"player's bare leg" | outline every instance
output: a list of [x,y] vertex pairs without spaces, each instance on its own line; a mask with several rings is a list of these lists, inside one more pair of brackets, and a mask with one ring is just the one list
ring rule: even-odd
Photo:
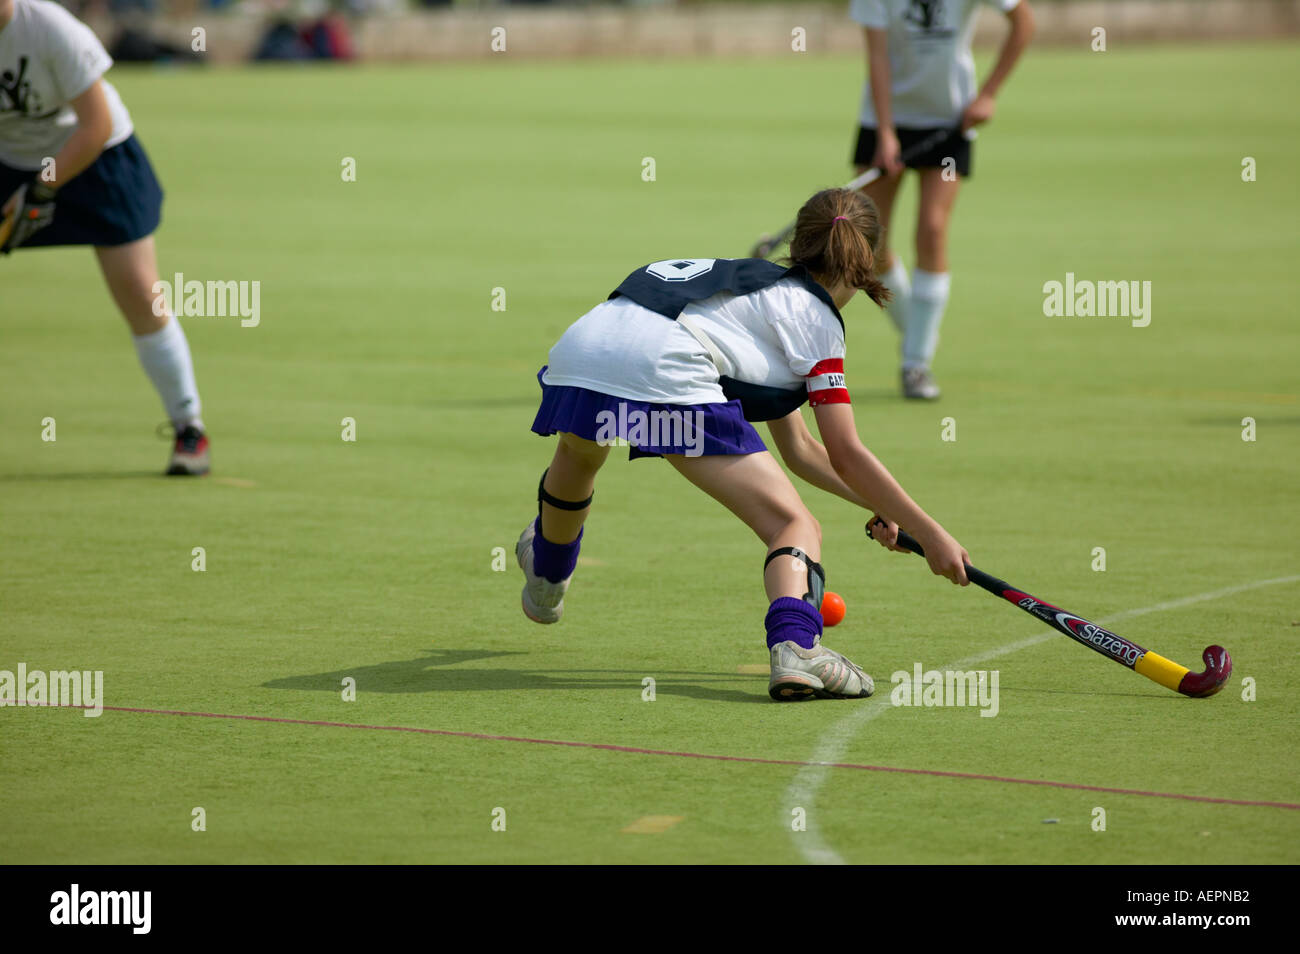
[[[561,434],[552,462],[545,475],[543,489],[556,499],[566,501],[589,501],[593,494],[596,474],[607,459],[610,447],[569,434]],[[561,509],[542,499],[542,517],[546,539],[556,543],[567,544],[577,539],[589,511],[589,506],[577,510]]]
[[930,366],[937,348],[940,327],[948,299],[950,283],[947,254],[947,234],[952,212],[960,187],[960,178],[946,179],[942,168],[920,169],[920,194],[916,240],[917,267],[913,270],[909,315],[903,343],[903,391],[908,398],[936,399],[940,392],[930,372]]
[[133,242],[116,246],[96,247],[95,252],[102,272],[111,294],[121,313],[136,337],[160,331],[168,322],[171,313],[164,311],[162,315],[155,314],[153,304],[156,297],[152,289],[159,279],[154,241],[151,235]]
[[[739,456],[687,457],[683,455],[666,455],[666,459],[690,481],[732,511],[764,542],[769,552],[784,547],[799,547],[816,563],[821,558],[821,527],[803,503],[796,490],[773,456],[766,452]],[[806,570],[796,570],[788,557],[770,562],[764,572],[764,585],[769,601],[784,597],[801,598],[808,590]]]
[[947,247],[947,235],[952,213],[961,185],[961,178],[945,179],[941,168],[928,168],[919,171],[920,185],[920,198],[916,239],[917,265],[924,270],[934,272],[946,272],[948,268]]
[[[875,202],[882,227],[881,247],[877,251],[876,272],[882,282],[891,291],[891,299],[885,307],[901,337],[906,327],[910,301],[910,280],[902,260],[895,254],[890,245],[890,224],[893,208],[903,177],[903,172],[892,175],[882,176],[860,190]],[[858,166],[858,175],[865,171],[867,167]]]
[[526,616],[538,623],[555,623],[563,613],[563,599],[571,580],[579,551],[583,524],[590,510],[596,475],[608,456],[610,447],[562,432],[553,459],[539,486],[539,517],[526,527],[516,545],[517,561],[525,576],[522,605]]
[[779,702],[813,698],[863,698],[875,691],[871,677],[845,657],[820,645],[822,626],[820,611],[825,579],[820,564],[822,530],[773,456],[764,452],[740,456],[687,457],[682,455],[665,455],[681,474],[737,515],[767,545],[768,555],[764,570],[764,586],[771,605],[765,620],[772,672],[768,693]]
[[175,431],[176,439],[166,473],[174,475],[199,475],[207,472],[210,466],[208,442],[200,416],[201,408],[189,347],[179,321],[165,308],[155,308],[158,273],[153,237],[149,236],[124,245],[96,248],[95,252],[109,291],[130,328],[141,364],[157,391]]

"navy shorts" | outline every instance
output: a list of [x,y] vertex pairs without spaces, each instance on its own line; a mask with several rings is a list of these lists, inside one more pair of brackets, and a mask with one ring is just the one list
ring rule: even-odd
[[[951,157],[954,161],[956,174],[963,179],[971,175],[973,142],[958,130],[951,135],[934,147],[909,160],[906,164],[907,168],[916,169],[942,167],[945,159]],[[860,127],[854,154],[854,164],[865,168],[871,165],[877,143],[877,132],[875,128]],[[938,127],[922,128],[911,128],[897,127],[896,132],[899,139],[901,151],[905,151],[938,130]]]
[[657,404],[626,399],[579,387],[546,384],[541,379],[547,368],[543,367],[537,376],[544,394],[532,427],[533,432],[543,436],[564,432],[609,446],[620,440],[629,443],[629,460],[673,454],[692,456],[745,455],[765,451],[766,447],[756,430],[744,417],[739,399],[721,403],[690,405]]
[[[57,192],[52,224],[34,233],[20,248],[47,246],[89,245],[97,247],[123,245],[151,235],[160,223],[163,192],[143,147],[133,134],[127,140],[102,152],[95,162]],[[17,170],[0,162],[0,205],[24,183],[31,181],[36,173],[29,170]]]

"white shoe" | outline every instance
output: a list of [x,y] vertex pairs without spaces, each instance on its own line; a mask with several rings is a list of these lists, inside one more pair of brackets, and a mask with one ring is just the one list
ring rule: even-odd
[[210,455],[208,438],[203,431],[192,425],[188,425],[175,434],[175,441],[172,454],[169,460],[165,475],[198,476],[207,474],[210,469]]
[[533,621],[544,624],[550,624],[558,621],[563,612],[563,599],[573,575],[556,584],[533,572],[533,541],[535,534],[535,521],[532,521],[521,535],[516,546],[517,561],[525,576],[525,585],[522,592],[522,605],[525,615]]
[[873,679],[846,657],[821,645],[819,639],[812,650],[804,649],[793,641],[785,641],[771,647],[771,677],[768,694],[776,701],[799,701],[810,698],[866,698],[874,693]]
[[941,393],[929,369],[924,367],[902,369],[901,375],[903,396],[910,399],[935,400],[939,398]]

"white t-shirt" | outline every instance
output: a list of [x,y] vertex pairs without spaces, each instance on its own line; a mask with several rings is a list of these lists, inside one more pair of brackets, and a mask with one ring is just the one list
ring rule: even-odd
[[813,404],[849,401],[843,379],[844,331],[831,309],[797,282],[787,279],[740,297],[725,291],[689,305],[681,313],[713,342],[725,366],[717,369],[703,346],[682,324],[643,307],[623,296],[601,303],[569,327],[550,352],[544,383],[585,388],[622,398],[653,403],[686,405],[726,402],[719,380],[720,374],[748,383],[786,389],[807,386]]
[[[72,135],[78,120],[69,102],[84,92],[112,66],[113,61],[93,32],[63,7],[49,0],[15,0],[13,20],[0,31],[0,161],[13,168],[39,170],[45,157],[53,157]],[[115,89],[106,80],[103,84],[112,120],[112,132],[104,148],[119,145],[133,133],[131,118]]]
[[[952,125],[977,93],[971,43],[978,7],[983,3],[1005,12],[1015,8],[1021,0],[851,0],[850,17],[865,28],[887,30],[893,118],[896,127],[929,128]],[[860,117],[861,125],[875,129],[877,122],[869,78],[864,87]]]

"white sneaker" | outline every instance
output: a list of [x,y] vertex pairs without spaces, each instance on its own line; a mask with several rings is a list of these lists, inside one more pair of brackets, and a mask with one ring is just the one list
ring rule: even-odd
[[912,399],[935,400],[939,398],[941,393],[929,369],[924,367],[902,369],[901,375],[903,397]]
[[819,639],[812,650],[804,649],[792,640],[779,643],[771,648],[771,677],[768,694],[776,701],[799,701],[811,698],[866,698],[874,693],[873,679],[846,657],[821,645]]
[[549,624],[557,622],[563,612],[563,599],[573,575],[556,584],[533,572],[533,541],[535,534],[535,521],[531,521],[516,544],[517,561],[525,576],[525,585],[522,592],[522,607],[526,616],[535,622]]
[[208,438],[203,431],[192,425],[188,425],[175,434],[175,441],[172,454],[169,460],[165,475],[198,476],[207,474],[210,469],[210,455]]

